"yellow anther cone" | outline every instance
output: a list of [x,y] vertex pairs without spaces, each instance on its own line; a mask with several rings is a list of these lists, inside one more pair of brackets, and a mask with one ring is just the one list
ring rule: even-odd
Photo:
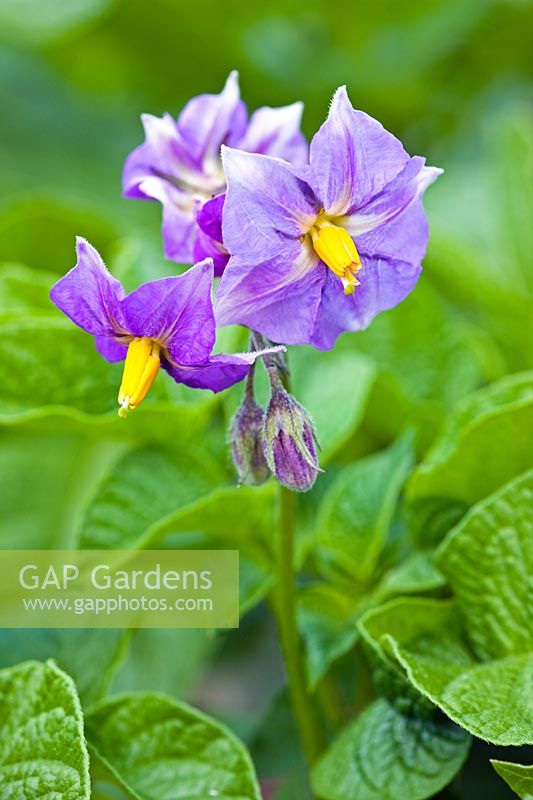
[[345,229],[341,227],[328,222],[318,223],[310,231],[313,248],[322,261],[341,279],[346,294],[351,294],[359,282],[354,276],[361,268],[362,264],[353,239]]
[[139,405],[145,397],[156,376],[160,366],[160,345],[148,338],[133,339],[129,345],[124,367],[123,377],[119,392],[118,399],[120,406],[119,415],[125,418],[129,409],[133,409]]

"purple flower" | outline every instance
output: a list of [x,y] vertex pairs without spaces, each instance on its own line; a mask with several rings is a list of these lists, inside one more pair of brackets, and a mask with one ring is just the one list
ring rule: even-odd
[[312,345],[319,349],[330,349],[341,332],[361,330],[382,310],[392,308],[404,299],[416,284],[428,241],[428,225],[422,205],[422,193],[442,171],[425,166],[424,158],[408,156],[401,143],[375,120],[351,106],[344,86],[335,93],[328,117],[311,142],[309,166],[295,167],[280,159],[223,148],[223,160],[228,186],[223,217],[223,240],[232,256],[220,283],[215,306],[218,324],[244,323],[277,342]]
[[76,243],[77,263],[51,290],[50,298],[75,324],[94,336],[98,352],[109,362],[126,361],[118,398],[120,416],[125,416],[128,410],[136,408],[145,397],[161,365],[176,382],[192,387],[220,391],[243,379],[258,356],[271,351],[226,355],[212,355],[216,331],[211,294],[213,279],[213,266],[210,260],[197,264],[185,274],[145,283],[126,296],[119,281],[110,274],[97,251],[86,241],[78,236]]
[[232,71],[220,95],[203,94],[190,100],[175,121],[168,113],[160,118],[145,113],[142,117],[146,138],[144,144],[135,149],[126,160],[123,175],[123,190],[126,197],[157,200],[163,205],[163,223],[162,230],[165,254],[168,258],[181,263],[191,263],[207,256],[214,258],[216,274],[221,274],[229,256],[222,246],[222,239],[210,231],[215,212],[218,216],[215,222],[220,232],[220,218],[223,201],[213,207],[207,216],[202,215],[202,206],[210,198],[224,193],[226,185],[220,157],[221,144],[225,144],[248,151],[282,157],[295,163],[307,162],[308,146],[299,128],[303,105],[299,103],[280,108],[259,108],[248,118],[246,107],[240,97],[237,73]]

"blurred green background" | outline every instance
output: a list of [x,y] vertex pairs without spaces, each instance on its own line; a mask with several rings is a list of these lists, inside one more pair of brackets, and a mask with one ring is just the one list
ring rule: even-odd
[[[151,397],[125,424],[114,416],[120,367],[110,367],[95,355],[92,340],[59,317],[46,298],[51,283],[74,264],[74,235],[88,237],[128,288],[177,269],[162,258],[159,205],[121,199],[120,176],[124,158],[142,139],[140,112],[176,114],[190,95],[220,91],[230,69],[239,69],[242,95],[250,108],[305,101],[304,130],[310,137],[324,118],[335,87],[346,83],[353,104],[378,118],[407,145],[446,173],[427,194],[432,236],[421,284],[409,300],[360,335],[343,337],[334,353],[320,354],[301,348],[291,354],[297,394],[315,416],[327,471],[303,510],[310,518],[331,477],[346,463],[387,446],[409,425],[414,431],[417,455],[424,453],[446,415],[471,391],[503,376],[530,368],[533,360],[531,302],[533,280],[531,90],[531,4],[525,0],[398,0],[246,3],[242,0],[205,0],[201,5],[163,0],[0,0],[0,302],[1,546],[137,546],[148,530],[157,544],[228,544],[228,537],[215,517],[197,522],[195,502],[223,488],[230,498],[235,479],[225,449],[225,428],[239,398],[239,388],[218,399],[173,386],[160,376]],[[269,621],[259,609],[245,619],[240,633],[223,641],[194,632],[138,635],[127,660],[124,636],[110,640],[109,682],[118,688],[147,686],[194,699],[247,735],[282,682]],[[269,533],[272,487],[240,494],[239,507],[224,519],[243,555],[243,606],[252,610],[270,587],[268,545],[249,538],[255,521]],[[79,667],[93,643],[4,634],[0,663],[54,654],[97,695],[92,676],[102,665]],[[488,779],[482,797],[505,797],[503,784]],[[269,743],[259,741],[255,753],[268,774]],[[154,530],[168,514],[186,510],[155,537]],[[228,348],[242,345],[238,330],[223,333]]]

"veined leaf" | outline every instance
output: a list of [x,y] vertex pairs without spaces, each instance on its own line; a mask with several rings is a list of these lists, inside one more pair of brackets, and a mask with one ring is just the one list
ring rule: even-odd
[[140,693],[119,696],[99,704],[87,715],[86,722],[88,740],[104,763],[108,765],[124,787],[140,800],[165,800],[170,796],[191,800],[206,800],[209,796],[223,800],[260,800],[260,794],[252,763],[244,746],[228,729],[199,711],[162,695]]
[[436,567],[431,556],[424,552],[414,552],[388,571],[376,587],[373,593],[374,599],[382,602],[387,599],[396,596],[410,594],[420,594],[438,589],[445,585],[445,579]]
[[438,440],[414,474],[408,487],[408,492],[411,499],[423,497],[443,497],[471,504],[485,497],[505,483],[533,466],[532,451],[524,432],[533,429],[533,376],[531,372],[507,377],[472,395],[462,405],[448,423]]
[[491,760],[491,764],[495,770],[518,796],[522,800],[533,800],[533,765],[528,766],[495,760]]
[[524,744],[531,743],[533,730],[533,655],[528,653],[508,657],[485,663],[476,663],[457,629],[457,614],[454,605],[448,602],[423,599],[398,599],[368,613],[360,622],[361,631],[379,656],[385,661],[402,669],[406,680],[426,698],[439,707],[452,719],[475,736],[500,745]]
[[398,498],[412,461],[411,436],[404,436],[390,449],[356,462],[343,469],[326,493],[320,507],[316,526],[317,558],[328,573],[332,571],[363,582],[370,577],[383,546],[395,509]]
[[[439,564],[448,577],[456,596],[456,605],[441,601],[417,600],[397,600],[367,614],[360,623],[361,631],[376,653],[402,667],[405,675],[414,687],[462,726],[478,737],[502,745],[530,743],[533,735],[533,661],[531,628],[528,616],[533,568],[531,549],[531,510],[532,474],[528,473],[511,482],[501,490],[473,507],[469,514],[448,536],[439,551]],[[458,626],[460,619],[464,622],[465,642]],[[476,663],[471,651],[484,661]]]
[[81,528],[80,543],[83,548],[116,548],[147,547],[167,537],[167,541],[173,542],[173,534],[185,532],[197,532],[228,541],[241,542],[254,533],[271,529],[272,503],[274,487],[269,485],[256,489],[223,486],[224,476],[211,461],[199,458],[192,451],[186,454],[155,448],[142,448],[130,452],[113,466],[102,482],[87,512]]
[[344,586],[339,587],[328,584],[318,584],[313,586],[305,587],[300,591],[298,598],[298,626],[306,646],[307,673],[310,687],[314,689],[326,673],[331,663],[349,650],[357,642],[358,634],[356,620],[362,596],[354,591],[350,594]]
[[73,429],[78,431],[86,422],[107,438],[165,439],[172,441],[177,436],[189,439],[205,426],[206,414],[216,400],[212,395],[176,386],[167,375],[160,375],[145,403],[125,421],[118,418],[116,397],[121,378],[122,364],[108,364],[96,351],[91,337],[54,313],[12,313],[0,315],[0,367],[4,376],[0,412],[0,423],[9,424],[31,421],[44,427],[51,421],[60,420],[62,432]]
[[72,406],[80,410],[97,414],[116,409],[116,391],[120,381],[121,365],[107,363],[97,353],[89,336],[75,327],[69,320],[49,315],[41,316],[3,316],[0,321],[0,362],[4,378],[0,411],[1,417],[12,416],[45,406]]
[[480,660],[496,659],[528,652],[533,649],[533,616],[531,612],[533,599],[533,470],[473,507],[471,511],[443,542],[437,555],[438,564],[450,583],[461,611],[470,644]]
[[385,699],[379,699],[368,707],[359,718],[344,730],[313,769],[313,786],[316,793],[325,800],[423,800],[432,796],[449,783],[462,765],[468,752],[471,737],[452,723],[404,716]]
[[90,800],[89,762],[83,731],[83,718],[75,687],[71,679],[52,662],[27,662],[0,672],[0,796],[4,798],[23,798],[27,800],[41,800],[44,796],[60,800]]
[[443,586],[445,580],[426,553],[414,553],[385,574],[373,590],[363,591],[353,583],[328,584],[324,583],[302,587],[298,597],[298,617],[300,633],[305,641],[308,677],[311,688],[315,688],[332,663],[351,649],[359,638],[357,621],[366,610],[391,597],[406,594],[417,594],[435,590]]

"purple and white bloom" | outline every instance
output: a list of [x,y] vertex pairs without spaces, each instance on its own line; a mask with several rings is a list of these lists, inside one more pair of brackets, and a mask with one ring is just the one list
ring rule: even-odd
[[308,146],[300,130],[300,124],[303,106],[299,103],[279,108],[264,107],[256,110],[249,119],[246,106],[240,97],[237,72],[232,71],[220,95],[204,94],[190,100],[175,120],[169,113],[160,118],[147,114],[142,115],[146,141],[131,153],[126,161],[123,174],[123,192],[126,197],[156,200],[163,205],[162,233],[166,258],[182,263],[192,263],[207,257],[214,257],[216,274],[221,274],[228,258],[221,239],[210,235],[213,213],[218,214],[218,230],[223,200],[213,207],[207,216],[202,216],[202,206],[209,199],[225,192],[226,184],[220,156],[221,146],[225,144],[238,149],[284,158],[293,163],[307,163]]
[[218,325],[239,323],[249,326],[274,341],[289,344],[310,344],[319,349],[330,349],[341,332],[364,329],[377,314],[400,303],[416,285],[428,240],[428,225],[421,198],[425,190],[442,171],[425,165],[425,158],[409,156],[398,139],[384,129],[380,123],[352,107],[344,86],[334,94],[328,118],[311,141],[309,166],[296,167],[279,158],[250,154],[223,147],[223,161],[228,187],[223,215],[223,241],[231,256],[218,289],[215,310]]
[[216,332],[212,301],[213,265],[209,258],[182,275],[148,282],[126,295],[121,283],[109,273],[98,252],[84,238],[78,237],[76,242],[77,264],[52,287],[50,296],[55,305],[77,325],[94,336],[97,350],[109,362],[126,361],[118,399],[120,416],[126,416],[128,410],[135,408],[143,401],[161,366],[177,382],[191,387],[220,391],[243,379],[258,356],[271,352],[271,350],[231,355],[220,354],[212,355]]

